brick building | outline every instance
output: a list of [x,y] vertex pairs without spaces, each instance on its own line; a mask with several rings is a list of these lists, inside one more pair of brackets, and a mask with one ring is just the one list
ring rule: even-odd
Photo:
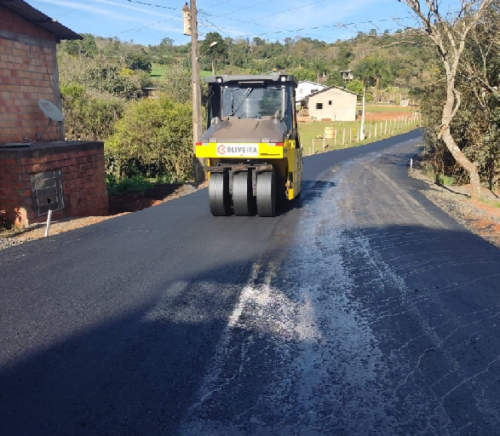
[[48,125],[48,119],[37,104],[40,99],[49,100],[61,109],[56,52],[56,44],[63,39],[82,39],[79,35],[49,17],[22,0],[0,0],[0,220],[11,222],[20,227],[26,227],[29,223],[45,220],[49,209],[55,211],[54,219],[66,216],[104,215],[108,213],[103,144],[99,142],[64,142],[63,123],[52,123],[43,136],[42,143],[39,136]]
[[[61,109],[56,54],[56,43],[63,39],[82,39],[79,35],[58,23],[21,0],[0,0],[0,144],[8,142],[17,142],[25,138],[35,139],[37,133],[42,133],[47,124],[47,119],[38,106],[38,100],[43,98],[52,102]],[[48,140],[63,139],[62,126],[52,125],[43,137]]]

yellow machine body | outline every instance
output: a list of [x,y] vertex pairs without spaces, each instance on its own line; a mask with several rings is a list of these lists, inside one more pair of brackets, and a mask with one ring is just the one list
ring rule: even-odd
[[296,140],[286,140],[282,143],[277,144],[271,143],[199,143],[196,147],[196,158],[207,158],[206,166],[211,167],[229,160],[246,158],[249,165],[267,162],[272,165],[279,177],[279,179],[284,181],[282,188],[286,190],[286,198],[290,201],[300,195],[302,182],[302,149],[296,147]]

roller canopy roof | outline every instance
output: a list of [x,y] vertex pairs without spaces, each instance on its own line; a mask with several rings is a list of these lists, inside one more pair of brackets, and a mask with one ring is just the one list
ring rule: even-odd
[[[291,83],[297,88],[298,83],[296,78],[292,75],[284,73],[285,74],[265,75],[224,75],[208,76],[204,79],[206,83],[211,84],[216,84],[236,82],[250,83],[251,82],[268,82]],[[281,79],[284,77],[286,78],[285,80]]]

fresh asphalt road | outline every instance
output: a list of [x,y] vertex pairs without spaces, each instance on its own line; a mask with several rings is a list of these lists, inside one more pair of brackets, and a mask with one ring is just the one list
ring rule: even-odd
[[419,131],[370,145],[313,156],[305,160],[304,191],[300,201],[276,218],[210,216],[206,190],[133,214],[0,252],[0,436],[47,435],[282,435],[499,434],[500,422],[500,252],[453,221],[419,193],[420,183],[407,176],[407,161],[419,150]]

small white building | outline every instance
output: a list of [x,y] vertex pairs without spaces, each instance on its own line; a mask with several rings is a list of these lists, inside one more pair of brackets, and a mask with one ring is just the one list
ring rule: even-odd
[[308,96],[306,100],[306,107],[308,108],[310,120],[315,120],[319,121],[323,120],[336,121],[356,121],[357,102],[358,94],[336,86],[331,86]]
[[300,81],[296,89],[296,102],[299,103],[303,102],[305,98],[314,93],[318,91],[322,90],[326,88],[326,86],[320,84],[315,82],[309,81]]

